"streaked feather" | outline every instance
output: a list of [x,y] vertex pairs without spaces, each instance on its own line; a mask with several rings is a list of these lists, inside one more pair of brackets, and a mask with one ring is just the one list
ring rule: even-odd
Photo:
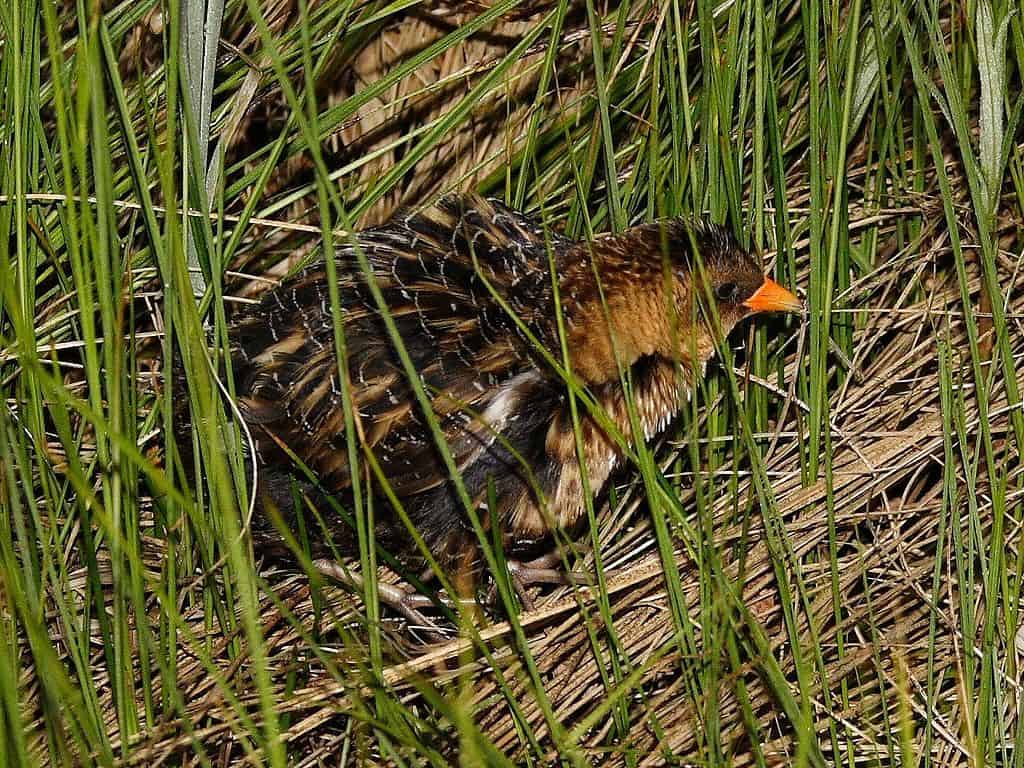
[[[358,242],[437,417],[468,492],[480,504],[493,482],[499,509],[484,509],[487,519],[502,526],[511,544],[543,537],[553,525],[572,526],[584,512],[584,491],[563,382],[543,360],[533,342],[561,358],[550,264],[554,263],[573,367],[621,433],[630,436],[630,420],[618,366],[632,367],[642,432],[646,438],[661,430],[677,409],[687,384],[678,371],[695,372],[712,351],[709,334],[695,327],[692,350],[669,345],[679,334],[667,309],[690,300],[691,232],[711,260],[734,255],[745,280],[761,272],[721,230],[674,221],[643,226],[587,244],[575,243],[499,203],[473,196],[446,198],[421,211],[400,215],[384,226],[358,233]],[[314,469],[329,492],[343,494],[351,483],[344,429],[342,393],[325,265],[321,261],[304,269],[234,320],[233,353],[243,412],[260,436],[259,449],[265,460],[276,461],[277,446],[284,444]],[[436,555],[457,557],[468,539],[467,521],[351,243],[344,243],[335,254],[348,377],[362,438]],[[623,453],[592,417],[582,424],[590,488],[600,490]],[[671,279],[666,285],[663,266],[669,263]]]

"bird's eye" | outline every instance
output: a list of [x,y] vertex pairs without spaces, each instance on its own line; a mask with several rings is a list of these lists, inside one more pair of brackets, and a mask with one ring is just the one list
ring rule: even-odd
[[720,285],[716,290],[717,298],[723,301],[735,301],[738,296],[738,286],[732,282],[727,282]]

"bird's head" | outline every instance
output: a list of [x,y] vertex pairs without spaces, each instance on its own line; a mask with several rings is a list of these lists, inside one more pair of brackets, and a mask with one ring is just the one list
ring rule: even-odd
[[696,320],[696,314],[702,314],[705,326],[714,327],[715,316],[723,334],[728,334],[741,320],[756,313],[773,312],[802,312],[803,304],[795,295],[764,274],[760,261],[740,245],[728,229],[703,222],[689,222],[681,219],[670,222],[666,228],[661,251],[671,265],[676,305],[681,314],[688,313],[692,322]]
[[587,284],[598,281],[579,270],[562,288],[577,300],[567,308],[571,331],[576,330],[577,341],[569,340],[578,371],[592,383],[616,377],[619,363],[631,364],[641,357],[653,354],[680,359],[696,370],[713,354],[716,336],[724,337],[745,317],[764,312],[802,312],[803,304],[795,295],[765,275],[759,260],[742,248],[729,231],[717,225],[681,218],[638,226],[617,235],[601,238],[586,246],[599,276],[600,290]]

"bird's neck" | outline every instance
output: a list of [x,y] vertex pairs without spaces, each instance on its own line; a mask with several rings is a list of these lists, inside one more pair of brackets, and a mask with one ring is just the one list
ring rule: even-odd
[[621,372],[645,357],[656,356],[681,363],[684,368],[696,369],[706,362],[713,351],[713,342],[701,323],[695,323],[690,314],[677,311],[687,305],[689,287],[665,276],[661,262],[643,248],[633,255],[627,249],[633,240],[628,234],[596,242],[589,253],[582,247],[563,275],[561,291],[567,322],[568,340],[574,372],[589,384],[594,385],[618,379]]

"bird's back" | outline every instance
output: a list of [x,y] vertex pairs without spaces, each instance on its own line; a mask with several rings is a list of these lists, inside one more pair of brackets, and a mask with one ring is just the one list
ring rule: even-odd
[[[345,241],[336,249],[335,262],[344,356],[360,430],[396,494],[404,497],[447,486],[447,472],[357,256],[356,247],[363,251],[401,340],[440,421],[455,461],[467,471],[495,441],[497,431],[515,436],[516,426],[500,422],[533,401],[560,397],[560,389],[548,379],[536,357],[535,343],[549,347],[555,342],[549,254],[564,254],[569,242],[493,200],[449,197],[422,211],[396,217],[386,225],[357,234],[357,246]],[[350,468],[345,443],[343,400],[326,264],[320,260],[271,291],[233,322],[233,359],[240,403],[265,456],[283,445],[315,470],[331,492],[348,488]],[[523,443],[496,452],[516,462],[506,449],[530,451]]]

